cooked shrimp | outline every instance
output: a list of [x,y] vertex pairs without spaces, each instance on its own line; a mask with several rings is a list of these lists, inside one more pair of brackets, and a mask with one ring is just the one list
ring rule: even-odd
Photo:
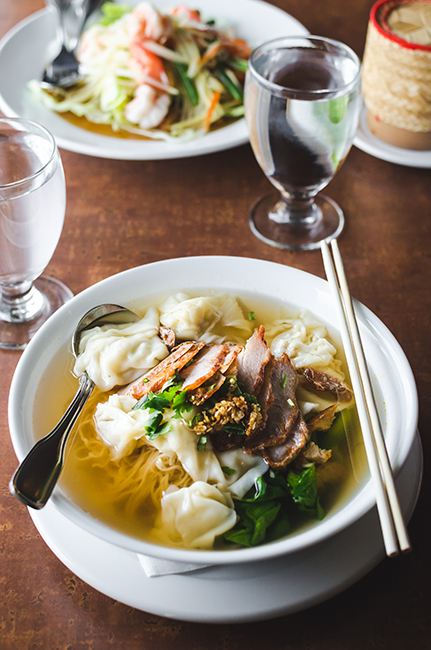
[[168,79],[161,59],[155,54],[146,49],[141,43],[134,43],[130,45],[130,52],[132,56],[129,63],[129,66],[135,73],[145,75],[163,83],[168,83]]
[[172,9],[170,13],[181,20],[185,22],[189,21],[194,22],[201,22],[200,12],[196,10],[192,10],[185,5],[181,5]]
[[138,124],[141,129],[150,129],[159,125],[166,116],[169,110],[171,99],[167,92],[159,91],[147,84],[141,84],[136,90],[134,94],[134,99],[125,106],[125,116],[127,120],[133,124]]
[[127,28],[129,38],[133,42],[137,42],[147,40],[153,40],[159,42],[165,42],[172,32],[172,24],[169,16],[160,14],[158,10],[153,5],[148,2],[140,2],[134,9],[129,16]]

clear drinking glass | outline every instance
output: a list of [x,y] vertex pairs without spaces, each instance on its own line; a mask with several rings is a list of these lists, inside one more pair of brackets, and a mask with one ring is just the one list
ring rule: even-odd
[[250,226],[255,235],[267,243],[277,247],[289,249],[316,249],[322,240],[329,240],[339,235],[344,225],[343,212],[333,200],[319,193],[331,180],[347,156],[357,129],[361,107],[360,62],[355,53],[346,45],[329,39],[313,36],[294,36],[276,39],[257,48],[250,57],[245,86],[245,114],[250,136],[250,142],[259,165],[278,192],[272,192],[259,199],[250,212]]
[[32,122],[16,118],[0,119],[0,348],[13,349],[22,349],[47,318],[60,306],[72,297],[70,290],[58,280],[41,274],[50,261],[61,235],[65,214],[66,194],[64,174],[60,156],[54,138],[44,127]]

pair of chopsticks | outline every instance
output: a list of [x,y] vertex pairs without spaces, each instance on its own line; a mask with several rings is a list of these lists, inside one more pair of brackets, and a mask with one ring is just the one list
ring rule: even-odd
[[394,556],[411,549],[409,539],[399,502],[392,471],[372,388],[356,318],[340,252],[336,240],[332,240],[330,249],[326,241],[321,242],[321,248],[326,275],[331,288],[336,305],[342,339],[350,374],[364,440],[365,449],[372,479],[375,487],[377,508],[380,520],[385,548],[388,556]]

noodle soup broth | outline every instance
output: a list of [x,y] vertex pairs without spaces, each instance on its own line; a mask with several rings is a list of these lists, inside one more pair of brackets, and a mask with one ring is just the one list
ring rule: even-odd
[[[155,521],[160,513],[160,499],[172,483],[180,488],[190,486],[193,482],[176,457],[162,455],[157,448],[143,441],[124,457],[116,458],[97,432],[94,423],[94,414],[98,403],[106,401],[116,390],[102,392],[96,389],[88,401],[68,445],[65,465],[60,483],[63,492],[84,511],[110,527],[134,538],[158,544],[185,547],[154,530]],[[326,519],[335,513],[358,489],[368,477],[367,465],[355,406],[337,415],[338,426],[316,434],[319,446],[332,449],[332,458],[317,471],[321,476],[319,483],[325,486],[319,497]],[[73,374],[73,356],[63,349],[53,360],[39,387],[34,406],[34,420],[36,436],[41,437],[54,426],[66,408],[77,387],[77,381]],[[270,347],[276,337],[274,323],[299,317],[298,310],[285,303],[251,293],[241,292],[229,295],[237,300],[244,316],[250,323],[250,333],[261,325],[265,326],[267,343]],[[289,514],[289,530],[281,529],[282,536],[295,534],[319,523],[318,519],[299,511]],[[348,375],[339,339],[335,330],[320,320],[337,350],[336,357],[348,382]],[[244,345],[246,341],[243,330],[232,328],[221,328],[216,326],[212,332],[216,336],[226,335],[228,339]],[[160,307],[170,295],[166,293],[132,306],[142,317],[151,306]],[[218,291],[204,290],[186,291],[190,298],[221,295]],[[236,546],[216,537],[215,549],[230,549]]]

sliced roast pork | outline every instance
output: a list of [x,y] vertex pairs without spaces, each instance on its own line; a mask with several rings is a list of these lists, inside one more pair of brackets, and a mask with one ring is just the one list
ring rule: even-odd
[[204,347],[205,343],[189,341],[181,344],[174,349],[169,356],[164,359],[152,369],[120,391],[120,393],[130,395],[138,399],[152,391],[155,392],[159,391],[167,380],[174,375],[176,371],[182,368]]
[[314,390],[328,392],[340,402],[350,402],[353,398],[353,392],[349,385],[337,378],[324,372],[309,367],[301,368],[302,375]]
[[222,374],[227,371],[238,355],[242,348],[241,346],[229,343],[221,344],[205,345],[193,361],[179,373],[184,380],[182,387],[191,391],[197,388],[214,376],[218,372]]

